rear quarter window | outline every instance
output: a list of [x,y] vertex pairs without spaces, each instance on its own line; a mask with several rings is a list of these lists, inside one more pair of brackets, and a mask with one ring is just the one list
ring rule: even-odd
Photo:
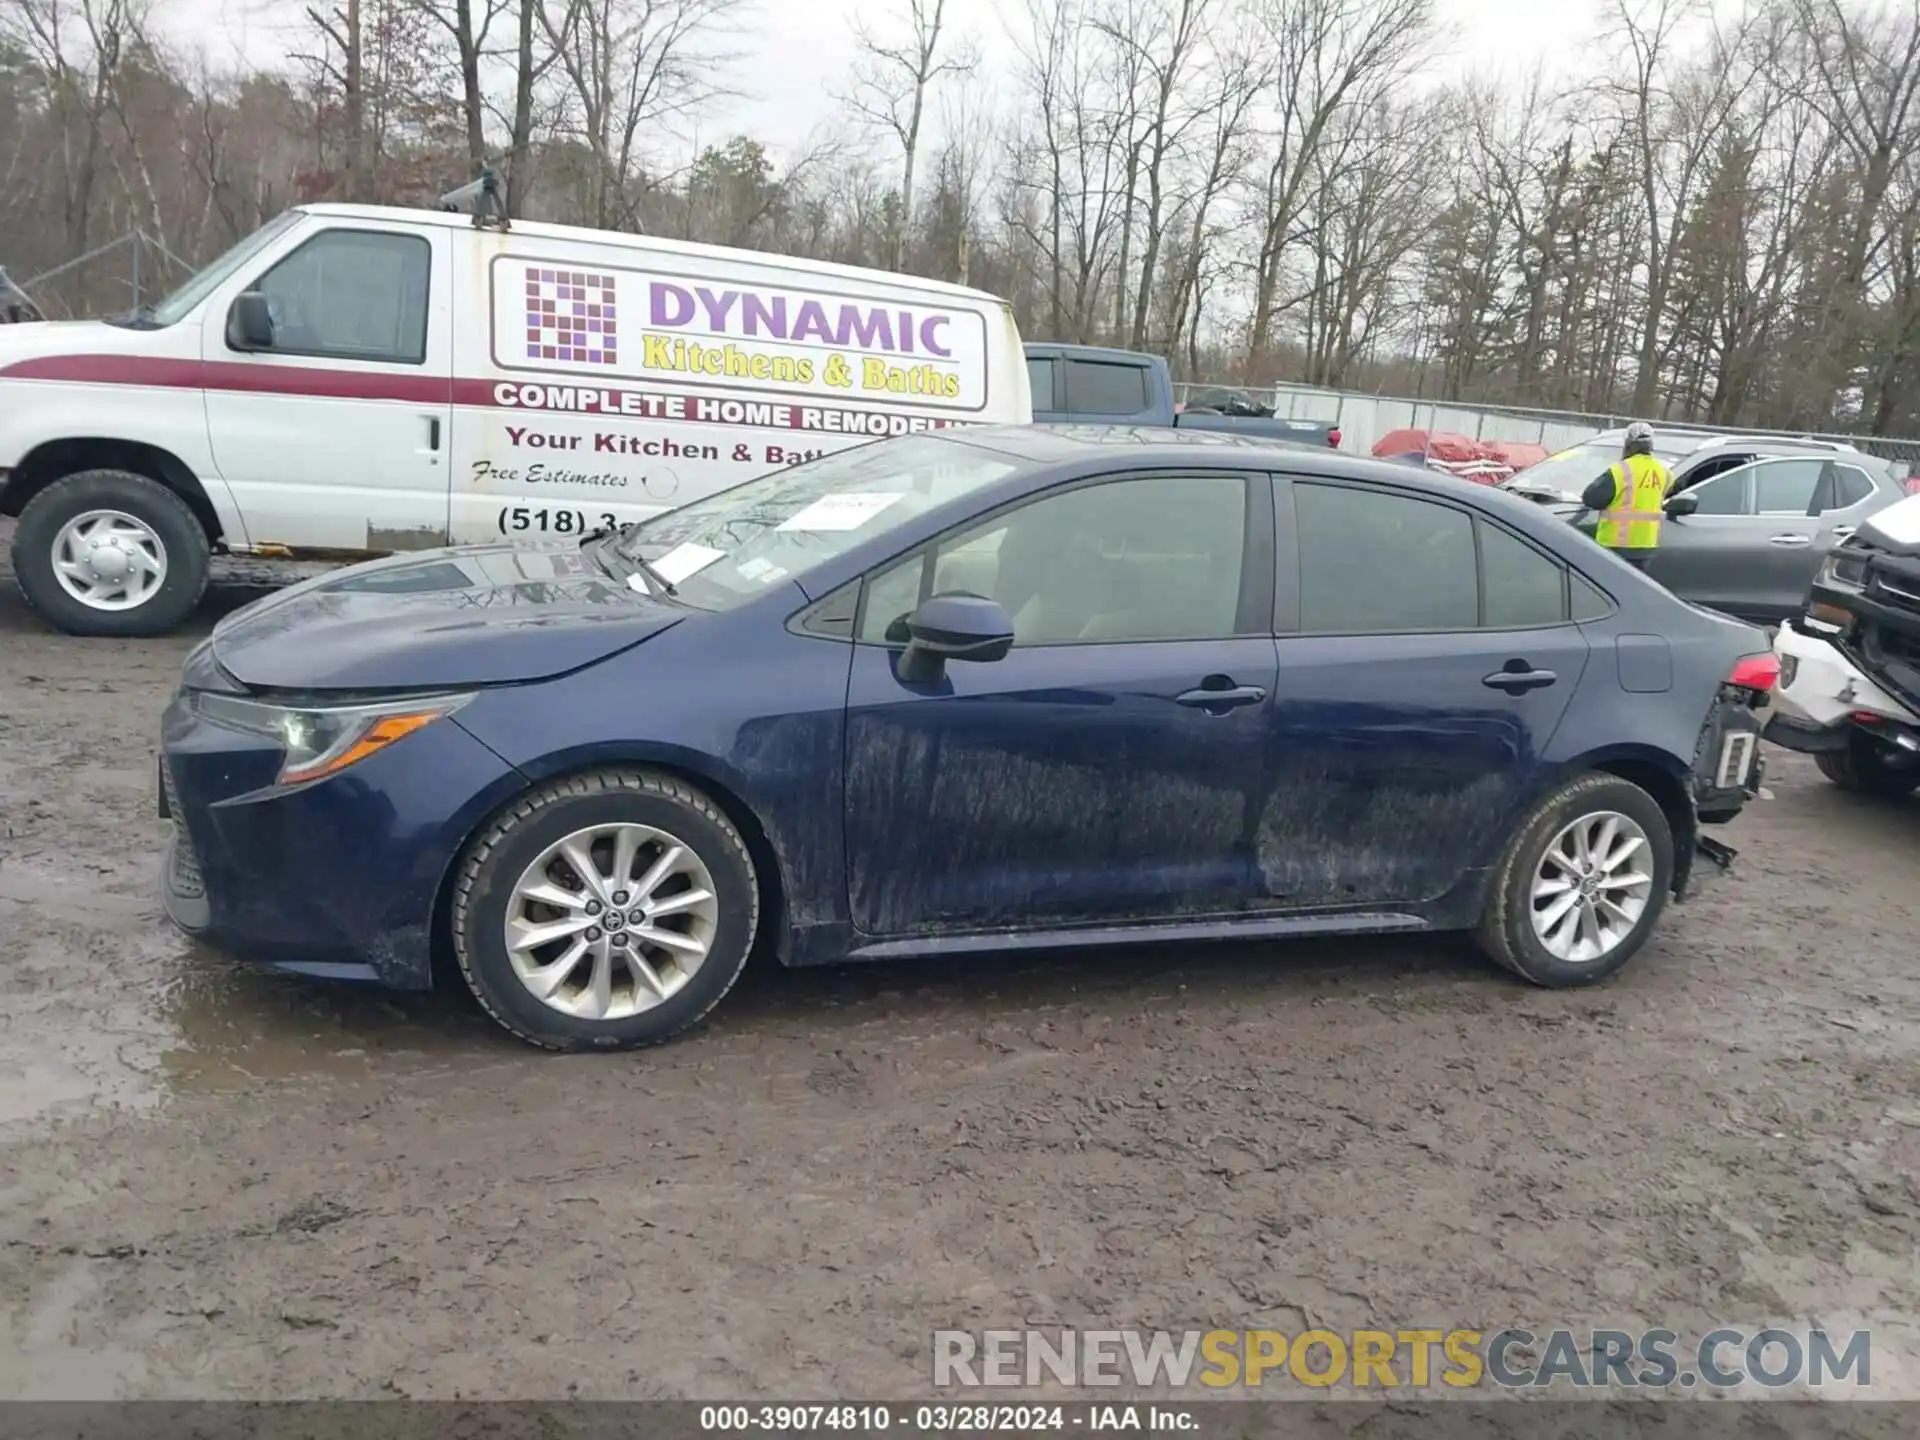
[[1129,416],[1148,409],[1148,369],[1144,366],[1120,362],[1069,359],[1066,363],[1066,409],[1070,414],[1097,416]]

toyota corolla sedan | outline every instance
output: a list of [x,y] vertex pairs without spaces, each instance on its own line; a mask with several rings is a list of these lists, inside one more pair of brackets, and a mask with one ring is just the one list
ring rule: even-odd
[[655,1043],[695,1023],[721,1000],[757,947],[789,965],[1047,947],[1465,929],[1502,965],[1543,986],[1592,984],[1627,962],[1685,886],[1706,825],[1731,819],[1760,784],[1756,709],[1778,671],[1762,633],[1681,602],[1527,501],[1445,477],[1325,451],[1166,430],[981,428],[879,441],[768,475],[612,535],[399,555],[300,584],[230,615],[190,657],[164,723],[160,804],[173,823],[164,902],[179,927],[239,957],[292,971],[418,990],[456,971],[502,1026],[556,1050]]

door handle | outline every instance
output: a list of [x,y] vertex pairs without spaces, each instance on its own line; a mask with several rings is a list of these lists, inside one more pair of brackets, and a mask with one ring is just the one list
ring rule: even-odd
[[428,417],[429,439],[429,446],[430,450],[437,452],[441,445],[441,420],[437,417]]
[[1830,532],[1835,540],[1843,541],[1849,538],[1855,533],[1856,527],[1852,525],[1835,525]]
[[1515,695],[1536,689],[1544,688],[1557,683],[1557,673],[1547,670],[1507,668],[1484,677],[1482,683],[1487,687],[1501,689]]
[[1234,708],[1261,703],[1267,698],[1266,688],[1255,686],[1229,686],[1219,688],[1208,688],[1204,686],[1186,691],[1175,697],[1175,703],[1190,708],[1199,708],[1215,714],[1223,714]]
[[1799,534],[1784,534],[1771,537],[1768,543],[1775,546],[1788,547],[1804,547],[1812,545],[1811,537]]

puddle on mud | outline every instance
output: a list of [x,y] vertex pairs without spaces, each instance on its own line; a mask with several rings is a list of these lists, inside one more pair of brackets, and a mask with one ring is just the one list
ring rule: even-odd
[[147,896],[101,887],[76,918],[71,894],[87,888],[32,857],[0,862],[0,932],[12,939],[0,977],[0,1137],[101,1110],[142,1110],[176,1095],[236,1090],[279,1079],[348,1081],[473,1058],[476,1038],[489,1033],[481,1018],[445,995],[398,995],[368,986],[310,981],[263,971],[196,946],[173,931]]

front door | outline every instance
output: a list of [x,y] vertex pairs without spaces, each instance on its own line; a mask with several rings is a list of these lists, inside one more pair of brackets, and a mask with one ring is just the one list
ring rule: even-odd
[[228,333],[229,302],[209,307],[203,341],[207,412],[213,455],[256,544],[385,553],[446,543],[450,486],[445,456],[451,418],[452,355],[450,229],[358,226],[324,228],[241,285],[265,293],[274,324],[272,345],[264,350],[243,350]]
[[[1265,478],[1216,473],[1105,478],[1026,501],[888,567],[867,582],[848,703],[846,824],[851,918],[865,935],[905,935],[936,928],[1017,929],[1227,913],[1244,908],[1252,894],[1252,845],[1276,666],[1270,629],[1271,533]],[[925,595],[957,589],[997,598],[1014,622],[1015,648],[997,663],[949,663],[942,681],[907,685],[897,677],[904,618]]]
[[1542,785],[1545,750],[1585,669],[1589,647],[1570,614],[1567,573],[1555,559],[1491,522],[1448,504],[1379,488],[1302,481],[1280,485],[1280,636],[1271,746],[1271,787],[1263,807],[1258,842],[1262,906],[1276,911],[1413,905],[1438,898],[1489,857],[1524,803]]

